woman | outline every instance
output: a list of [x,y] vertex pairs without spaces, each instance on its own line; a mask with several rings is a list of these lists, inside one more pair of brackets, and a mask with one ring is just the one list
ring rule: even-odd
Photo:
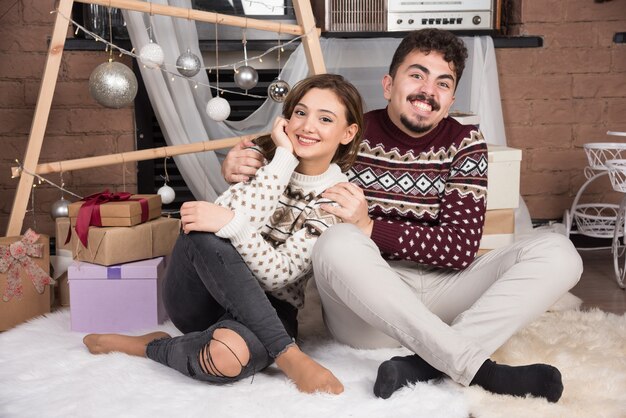
[[229,383],[245,378],[269,366],[273,362],[305,393],[320,391],[336,394],[343,392],[342,383],[328,370],[303,353],[294,342],[297,332],[297,311],[303,306],[305,285],[312,272],[310,253],[317,238],[327,227],[341,220],[321,209],[319,205],[333,203],[320,196],[327,188],[348,180],[343,173],[355,160],[363,128],[362,100],[355,87],[338,75],[325,74],[310,77],[295,85],[283,105],[283,116],[276,119],[270,136],[256,142],[270,162],[258,171],[253,179],[232,186],[214,202],[187,202],[180,207],[183,231],[174,248],[164,284],[164,301],[171,320],[184,335],[174,338],[161,331],[141,336],[127,336],[116,334],[89,334],[83,340],[93,354],[119,351],[153,359],[196,379],[216,383]]

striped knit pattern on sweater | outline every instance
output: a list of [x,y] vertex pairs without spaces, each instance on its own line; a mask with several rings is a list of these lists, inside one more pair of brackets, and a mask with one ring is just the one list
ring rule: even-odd
[[331,164],[325,173],[315,176],[308,176],[293,171],[299,163],[295,156],[284,148],[278,147],[271,162],[257,171],[257,175],[248,182],[234,184],[214,202],[234,210],[235,217],[215,234],[220,237],[229,239],[260,283],[262,288],[277,298],[286,301],[300,309],[304,303],[304,293],[306,282],[312,275],[311,255],[312,249],[319,235],[331,225],[341,222],[339,218],[320,209],[321,204],[333,202],[320,196],[323,191],[336,184],[349,181],[336,164]]
[[486,208],[487,170],[488,159],[486,142],[475,126],[462,125],[450,118],[443,119],[434,130],[420,138],[414,138],[404,134],[389,118],[385,108],[366,113],[366,129],[357,161],[348,173],[349,180],[363,188],[368,201],[370,215],[374,220],[372,238],[386,258],[411,260],[426,265],[456,269],[468,267],[475,257],[481,240]]

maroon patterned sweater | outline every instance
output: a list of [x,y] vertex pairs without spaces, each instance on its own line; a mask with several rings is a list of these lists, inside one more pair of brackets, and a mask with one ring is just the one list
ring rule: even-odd
[[475,126],[461,124],[450,118],[444,118],[433,131],[418,139],[408,136],[392,123],[385,108],[366,113],[366,129],[357,160],[347,174],[352,182],[363,188],[369,205],[369,212],[374,221],[372,237],[385,258],[392,259],[405,259],[428,265],[456,269],[466,268],[475,258],[482,234],[486,204],[488,156],[486,142]]

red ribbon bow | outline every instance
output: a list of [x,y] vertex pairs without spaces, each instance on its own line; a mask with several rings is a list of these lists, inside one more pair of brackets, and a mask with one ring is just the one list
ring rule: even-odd
[[[131,199],[132,194],[125,192],[110,193],[107,188],[104,192],[92,194],[81,200],[86,202],[80,207],[75,228],[78,236],[83,245],[87,248],[88,242],[88,234],[89,226],[102,226],[102,221],[100,211],[100,205],[110,202],[127,201],[139,201],[141,208],[141,222],[147,222],[149,214],[149,208],[147,199]],[[66,242],[69,241],[69,232]]]
[[41,258],[43,255],[43,244],[37,244],[35,243],[41,236],[31,229],[28,229],[22,238],[8,246],[4,245],[0,245],[0,273],[4,273],[8,271],[7,286],[3,295],[3,299],[6,303],[13,297],[21,298],[23,293],[23,287],[19,277],[19,266],[23,267],[38,293],[41,294],[45,291],[45,286],[55,282],[48,274],[31,259],[31,257]]

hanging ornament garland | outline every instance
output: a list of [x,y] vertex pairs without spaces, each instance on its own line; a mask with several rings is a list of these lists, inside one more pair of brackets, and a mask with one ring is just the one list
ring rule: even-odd
[[[216,72],[216,96],[209,100],[205,109],[208,116],[213,120],[220,122],[224,121],[229,117],[231,109],[228,101],[218,95],[222,92],[219,87],[219,69]],[[215,27],[215,50],[216,68],[219,68],[219,58],[218,35],[218,25],[216,22]]]
[[242,38],[244,57],[244,65],[237,68],[235,70],[234,80],[236,85],[247,92],[249,90],[253,88],[257,85],[258,81],[258,74],[256,70],[252,67],[248,65],[247,46],[246,29],[244,29]]
[[169,179],[167,168],[167,161],[169,157],[165,157],[164,164],[165,176],[161,176],[164,180],[164,185],[158,189],[157,194],[161,195],[162,204],[168,204],[172,203],[175,199],[176,195],[174,189],[168,185]]
[[[185,67],[191,71],[195,66],[195,62],[190,66],[178,65],[170,70],[164,60],[160,59],[162,48],[153,41],[145,46],[142,59],[141,53],[137,54],[134,49],[128,51],[95,33],[87,29],[78,22],[63,14],[55,9],[52,13],[57,13],[74,26],[77,33],[81,31],[93,38],[97,42],[104,42],[107,46],[107,50],[114,47],[119,53],[120,57],[124,55],[134,58],[143,63],[146,67],[152,66],[170,76],[173,81],[177,77],[186,79],[193,76],[182,74],[178,69]],[[108,80],[104,81],[104,85],[92,94],[102,104],[109,107],[122,107],[132,102],[134,98],[134,86],[137,80],[134,76],[114,65],[112,73],[123,80],[121,89],[115,82]],[[252,94],[235,90],[228,90],[193,79],[194,89],[202,86],[222,93],[226,92],[233,95],[239,95],[262,99],[270,98],[275,101],[283,101],[290,87],[284,80],[277,78],[269,87],[267,96]],[[278,48],[284,51],[282,47],[297,42],[308,35],[308,33],[294,37],[282,45],[275,46],[268,49],[260,54],[253,57],[248,57],[248,62],[257,59],[261,62],[263,57],[271,53]],[[237,62],[209,67],[199,66],[199,71],[204,70],[208,71],[229,68],[240,68],[246,65],[246,59]],[[225,111],[223,103],[218,103],[218,106],[210,106],[213,108],[218,107]],[[96,84],[104,76],[99,76],[92,84]],[[286,8],[287,6],[275,6]],[[93,90],[97,90],[95,85]]]
[[201,66],[200,58],[189,50],[188,48],[187,51],[179,56],[176,61],[176,67],[179,73],[183,76],[188,77],[192,77],[199,73]]
[[289,84],[285,81],[280,79],[281,65],[281,52],[283,51],[283,47],[280,40],[280,33],[279,31],[278,48],[278,54],[277,58],[278,64],[278,76],[268,87],[268,96],[274,101],[280,103],[284,102],[288,93],[290,89]]

